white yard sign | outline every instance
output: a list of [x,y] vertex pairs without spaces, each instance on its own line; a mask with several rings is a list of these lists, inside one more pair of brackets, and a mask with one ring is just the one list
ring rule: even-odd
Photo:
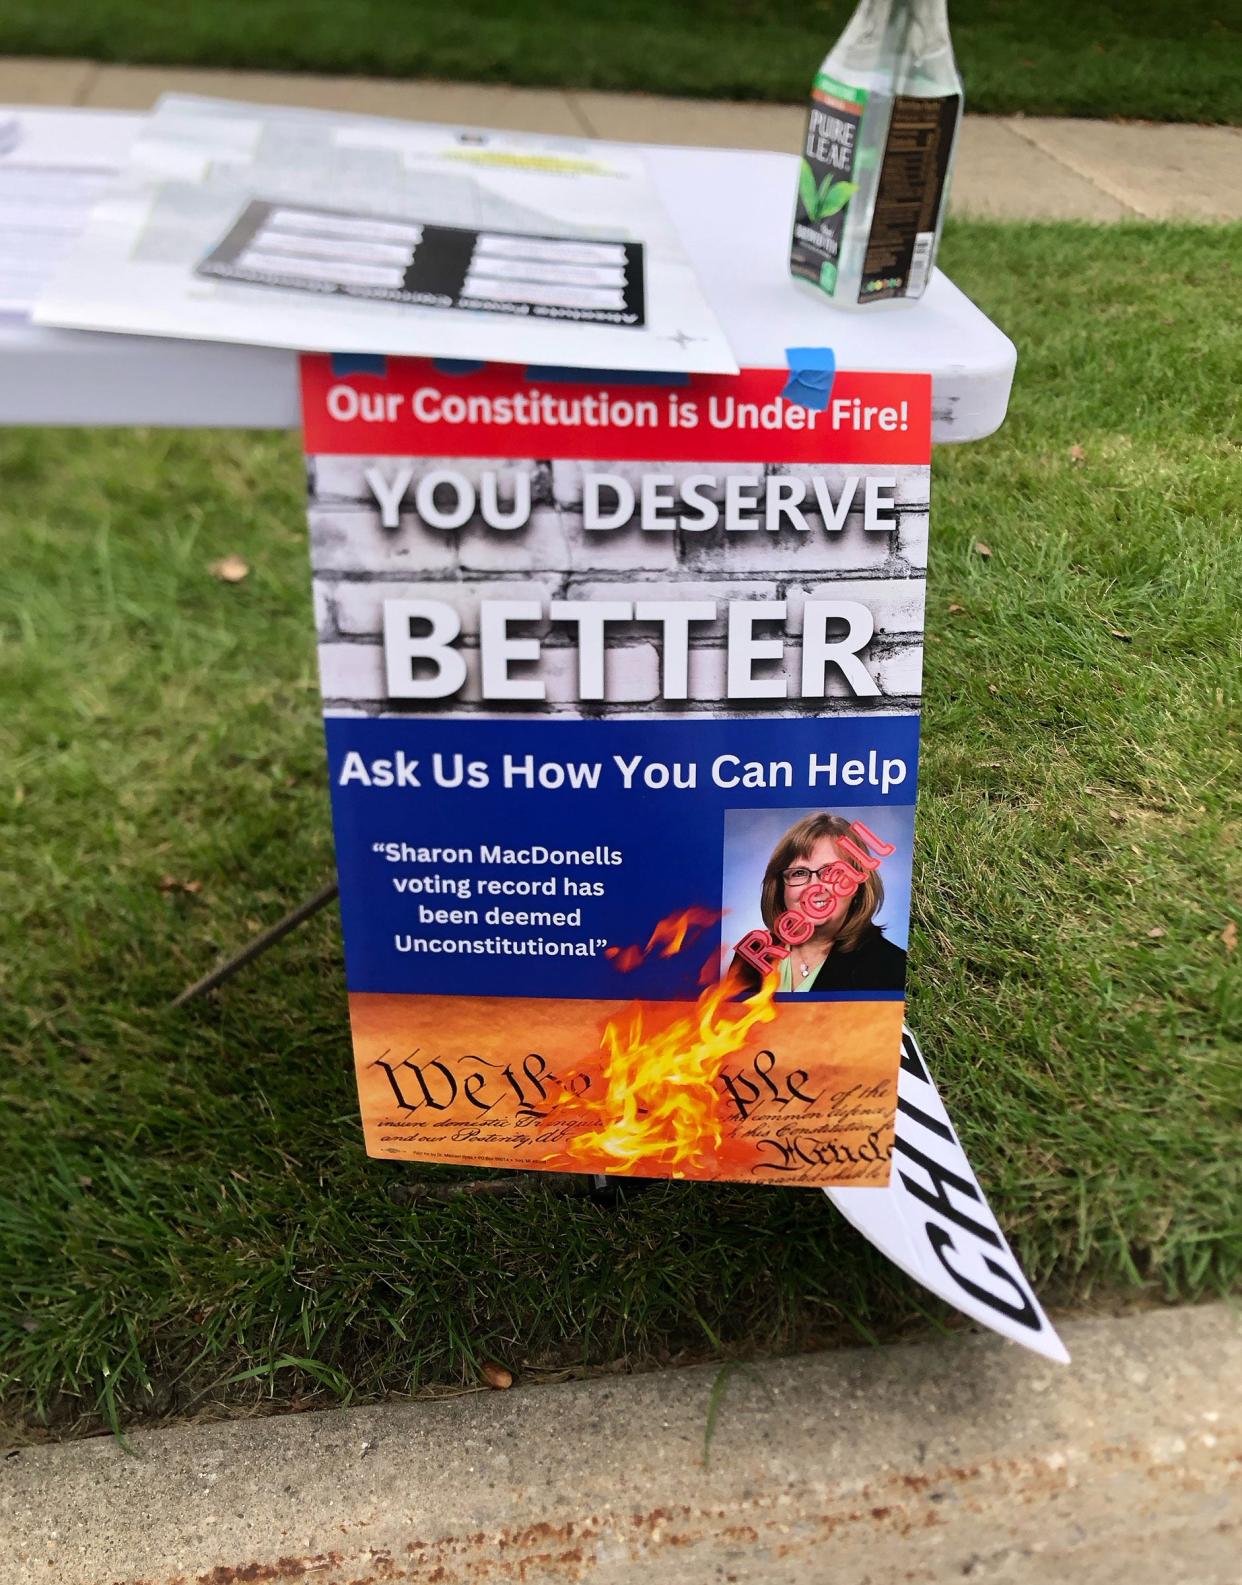
[[1069,1363],[1069,1356],[1022,1273],[981,1190],[911,1032],[904,1031],[891,1180],[885,1189],[825,1188],[828,1198],[857,1230],[906,1273],[975,1321],[1058,1363]]

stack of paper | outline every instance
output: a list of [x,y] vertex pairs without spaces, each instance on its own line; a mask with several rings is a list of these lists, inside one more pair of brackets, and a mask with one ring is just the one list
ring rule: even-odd
[[738,365],[636,151],[588,141],[471,130],[171,96],[164,98],[132,144],[124,168],[93,209],[80,237],[36,303],[34,320],[45,325],[357,353],[410,354],[598,369],[736,373]]

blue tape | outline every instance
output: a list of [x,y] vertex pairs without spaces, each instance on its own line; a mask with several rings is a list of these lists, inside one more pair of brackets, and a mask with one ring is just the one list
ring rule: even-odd
[[331,354],[331,372],[334,377],[343,378],[353,374],[374,374],[384,377],[387,372],[387,360],[384,355],[366,354]]
[[786,359],[791,375],[781,394],[786,401],[816,411],[823,411],[827,408],[835,376],[836,364],[834,350],[825,347],[792,347],[786,349]]
[[479,372],[487,367],[486,360],[480,360],[449,358],[434,358],[433,366],[437,372],[451,376],[467,375]]

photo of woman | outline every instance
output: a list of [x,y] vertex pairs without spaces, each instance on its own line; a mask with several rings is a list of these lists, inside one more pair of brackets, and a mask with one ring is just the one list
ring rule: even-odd
[[[763,924],[773,935],[776,920],[788,911],[798,912],[803,897],[822,898],[824,886],[837,884],[844,865],[858,877],[855,889],[825,919],[819,919],[807,940],[789,946],[788,954],[779,961],[779,992],[900,992],[905,984],[906,952],[888,938],[874,921],[884,902],[882,867],[867,870],[853,855],[866,849],[847,819],[829,812],[807,814],[788,828],[775,844],[764,872],[758,904]],[[749,989],[759,988],[760,970],[739,955],[734,958],[734,968]]]

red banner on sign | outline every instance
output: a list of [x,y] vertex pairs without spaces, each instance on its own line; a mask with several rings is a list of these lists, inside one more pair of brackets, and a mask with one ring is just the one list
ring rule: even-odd
[[330,355],[307,355],[301,360],[306,448],[311,454],[388,454],[626,460],[766,462],[791,464],[856,463],[926,464],[929,460],[931,383],[929,375],[838,372],[822,412],[783,398],[790,371],[749,369],[736,376],[692,375],[680,384],[613,382],[594,374],[579,380],[512,365],[491,364],[469,372],[446,371],[427,359],[387,359],[385,373],[334,374]]

